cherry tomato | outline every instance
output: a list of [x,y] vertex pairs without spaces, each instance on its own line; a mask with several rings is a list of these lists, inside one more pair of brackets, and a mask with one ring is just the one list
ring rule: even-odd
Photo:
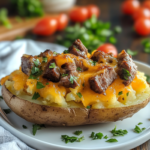
[[146,8],[139,8],[139,9],[135,11],[133,15],[133,19],[136,20],[140,18],[149,18],[150,20],[150,10],[149,10]]
[[57,20],[55,18],[47,17],[45,18],[44,18],[37,23],[33,30],[33,33],[39,35],[47,36],[53,34],[57,29]]
[[150,1],[149,0],[145,0],[143,3],[143,7],[148,8],[150,11]]
[[88,12],[86,8],[84,7],[76,7],[78,8],[73,8],[75,9],[71,10],[69,15],[71,20],[75,22],[84,22],[88,17]]
[[87,6],[88,14],[88,18],[91,18],[92,15],[94,15],[98,18],[100,14],[100,9],[95,5],[89,5]]
[[137,19],[134,25],[134,27],[137,33],[141,35],[145,36],[149,34],[150,34],[150,20],[148,19],[143,18],[139,18],[138,21]]
[[61,14],[56,18],[58,23],[57,28],[57,30],[61,31],[61,30],[65,29],[68,23],[68,16],[65,14],[63,13]]
[[114,45],[107,43],[104,44],[97,48],[99,49],[96,50],[102,51],[106,53],[111,53],[115,56],[113,57],[117,57],[118,52],[117,51],[116,47]]
[[138,0],[125,0],[127,1],[123,2],[122,7],[122,12],[125,14],[129,14],[129,15],[134,13],[140,6],[140,4]]

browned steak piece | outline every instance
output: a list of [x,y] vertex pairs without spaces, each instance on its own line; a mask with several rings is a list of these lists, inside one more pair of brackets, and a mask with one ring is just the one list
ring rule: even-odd
[[60,84],[68,88],[76,88],[74,87],[78,86],[78,84],[76,80],[77,78],[78,72],[77,74],[76,68],[77,70],[75,63],[73,62],[68,62],[70,63],[66,63],[61,66],[62,70],[62,76],[61,74]]
[[107,63],[105,62],[110,63],[114,62],[113,61],[113,59],[115,59],[112,54],[113,53],[106,53],[102,51],[95,51],[91,58],[93,60],[98,62],[99,63]]
[[60,73],[59,68],[56,63],[55,59],[52,59],[47,65],[45,69],[43,74],[43,78],[45,78],[49,80],[50,81],[54,82],[58,82],[60,79]]
[[50,50],[48,49],[44,51],[45,52],[40,53],[39,57],[46,57],[54,55],[52,54],[54,53]]
[[120,75],[120,78],[124,80],[123,83],[123,84],[127,86],[128,85],[131,83],[135,76],[137,72],[137,67],[133,61],[131,56],[129,54],[128,55],[124,49],[118,56],[117,58],[118,60],[118,72],[117,70],[119,77]]
[[77,71],[81,71],[82,72],[88,70],[88,69],[85,65],[84,67],[83,60],[84,59],[78,59],[74,58],[75,63],[77,67]]
[[97,93],[102,94],[100,93],[105,93],[105,91],[112,82],[116,79],[117,75],[114,69],[115,68],[113,68],[109,66],[102,66],[100,69],[100,70],[97,75],[94,76],[90,78],[89,79],[90,88]]
[[82,58],[87,58],[88,49],[86,48],[80,40],[81,39],[79,39],[75,40],[75,41],[71,47],[69,47],[69,53],[73,54],[77,56],[84,57]]
[[22,72],[29,76],[31,72],[31,70],[34,65],[34,63],[33,63],[35,59],[34,58],[34,57],[30,55],[26,55],[26,54],[22,56],[21,59],[21,66]]

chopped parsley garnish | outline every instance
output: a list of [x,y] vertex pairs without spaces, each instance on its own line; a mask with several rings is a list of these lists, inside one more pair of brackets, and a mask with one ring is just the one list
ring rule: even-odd
[[39,89],[46,87],[40,82],[37,82],[36,88]]
[[85,84],[83,82],[82,86],[84,87]]
[[122,28],[120,26],[116,26],[114,29],[115,32],[118,33],[122,32]]
[[69,81],[70,81],[72,85],[75,79],[76,81],[77,79],[77,77],[71,76],[70,77]]
[[38,99],[40,96],[38,92],[35,92],[32,98],[33,99]]
[[3,111],[7,114],[8,114],[12,111],[9,109],[3,109]]
[[112,136],[123,136],[129,132],[126,130],[121,130],[123,129],[116,130],[116,125],[115,128],[110,132],[114,135]]
[[144,52],[146,53],[150,53],[150,40],[147,38],[148,39],[144,39],[142,42],[143,47],[144,45]]
[[127,53],[132,56],[134,56],[138,54],[138,51],[133,51],[129,49],[127,49]]
[[64,50],[63,54],[64,53],[65,54],[69,53],[69,50]]
[[83,136],[79,138],[74,136],[70,137],[67,135],[62,135],[61,137],[64,142],[65,140],[65,143],[72,142],[70,143],[76,142],[80,142],[84,140],[84,136]]
[[21,126],[25,129],[27,129],[27,126],[23,125]]
[[146,80],[150,85],[150,76],[149,75],[145,75],[146,76]]
[[79,91],[77,94],[79,98],[82,98],[82,95]]
[[45,62],[47,62],[47,57],[43,57],[43,62],[47,63]]
[[95,61],[90,60],[90,63],[94,66],[95,66],[97,62]]
[[104,139],[108,139],[108,138],[107,134],[105,137],[104,135]]
[[140,125],[144,123],[140,122],[137,124]]
[[53,54],[56,55],[57,55],[57,52],[54,51]]
[[77,51],[80,52],[80,50],[76,48]]
[[54,62],[50,64],[49,68],[55,68],[55,66],[56,66]]
[[124,94],[123,93],[123,91],[121,91],[117,94],[120,95]]
[[40,69],[39,68],[34,66],[33,68],[32,66],[31,73],[32,75],[36,74],[40,72]]
[[49,85],[49,82],[47,82],[46,85]]
[[108,142],[113,143],[114,142],[118,142],[118,140],[116,139],[110,139],[105,142]]
[[128,77],[131,76],[128,70],[127,70],[123,68],[122,70],[124,77],[125,80],[128,80]]
[[68,74],[62,74],[62,77],[68,76]]
[[0,95],[0,99],[3,99],[2,95],[1,97]]
[[39,59],[36,59],[34,62],[34,63],[36,67],[39,66],[40,62]]
[[90,106],[85,107],[88,109],[89,109],[92,107]]
[[79,135],[82,134],[82,131],[75,131],[74,133],[75,135]]
[[128,97],[129,93],[128,91],[126,95],[127,95]]
[[96,133],[92,132],[90,137],[94,140],[98,139],[102,139],[103,135],[103,133],[99,132],[100,133]]
[[83,70],[79,67],[77,67],[78,72],[79,71],[81,71]]
[[42,129],[40,128],[44,126],[42,125],[34,124],[33,127],[32,131],[33,135],[35,135],[37,131],[38,130]]
[[140,133],[147,128],[142,128],[142,129],[138,126],[136,125],[134,129],[134,130],[136,133]]
[[37,79],[37,76],[31,75],[30,75],[28,79]]

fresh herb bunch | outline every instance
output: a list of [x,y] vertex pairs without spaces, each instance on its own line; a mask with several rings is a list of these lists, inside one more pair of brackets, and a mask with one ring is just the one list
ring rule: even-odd
[[44,14],[42,5],[40,1],[41,0],[11,0],[12,8],[16,8],[13,10],[17,12],[19,16],[26,17],[31,17],[42,16]]
[[144,48],[144,52],[146,53],[150,53],[150,38],[146,38],[148,39],[141,40],[143,41],[141,42]]
[[84,22],[82,26],[78,23],[77,23],[73,26],[68,26],[65,31],[63,36],[58,36],[57,39],[57,43],[58,43],[67,47],[70,47],[74,40],[79,38],[86,47],[88,47],[90,53],[91,52],[93,51],[93,50],[98,48],[99,46],[108,41],[113,44],[115,44],[117,41],[114,35],[121,32],[121,27],[118,26],[116,27],[112,30],[109,28],[111,28],[111,24],[108,22],[105,23],[101,21],[97,20],[97,18],[93,15],[92,17]]
[[8,14],[7,9],[3,8],[1,8],[0,11],[0,24],[4,25],[6,28],[11,28],[12,26],[9,21],[8,19],[8,15],[6,14]]

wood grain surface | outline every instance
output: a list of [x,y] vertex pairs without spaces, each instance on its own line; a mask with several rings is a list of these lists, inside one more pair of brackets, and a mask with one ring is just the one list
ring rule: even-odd
[[[78,5],[85,6],[83,5],[93,4],[97,5],[101,10],[101,13],[99,19],[103,21],[107,21],[111,22],[112,26],[113,27],[117,25],[119,25],[122,27],[123,31],[122,33],[117,36],[117,38],[118,42],[117,42],[116,46],[119,52],[124,49],[128,49],[128,48],[132,50],[137,50],[139,54],[133,57],[134,60],[138,60],[148,64],[150,64],[150,54],[147,54],[143,52],[143,48],[141,44],[141,40],[145,38],[138,35],[133,31],[133,23],[134,23],[131,17],[130,16],[126,16],[121,13],[121,5],[123,1],[124,0],[77,0],[76,4]],[[45,37],[38,37],[40,36],[34,37],[34,40],[48,42],[55,42],[56,36],[62,33],[59,32],[51,36]],[[150,140],[133,149],[131,150],[150,150]],[[0,1],[0,8],[3,6],[5,6],[9,8],[8,0],[7,0],[5,2]],[[5,40],[10,40],[6,38],[5,38]],[[150,36],[146,38],[149,38],[150,40]]]

